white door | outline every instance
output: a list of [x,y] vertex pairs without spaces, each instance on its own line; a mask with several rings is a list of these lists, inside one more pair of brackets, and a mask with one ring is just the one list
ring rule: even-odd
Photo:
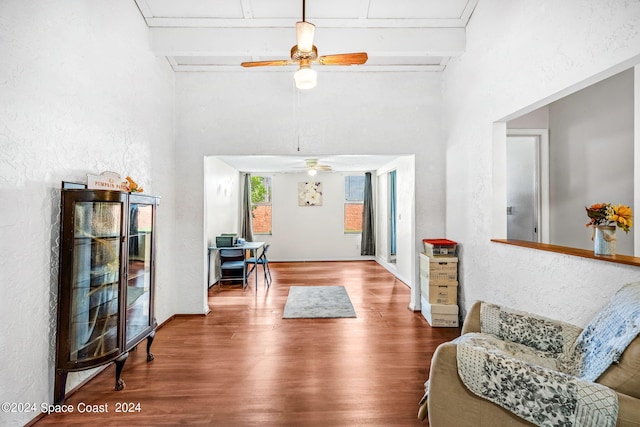
[[540,148],[540,137],[531,135],[507,136],[507,239],[522,240],[534,242],[540,242],[539,214],[540,210],[540,185],[539,170]]

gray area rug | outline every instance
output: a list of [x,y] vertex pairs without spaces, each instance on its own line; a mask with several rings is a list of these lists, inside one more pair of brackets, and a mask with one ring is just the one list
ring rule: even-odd
[[356,314],[352,304],[344,286],[291,286],[284,310],[283,318],[355,318]]

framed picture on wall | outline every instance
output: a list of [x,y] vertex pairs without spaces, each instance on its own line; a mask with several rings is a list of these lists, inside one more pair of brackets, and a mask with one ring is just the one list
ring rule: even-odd
[[298,182],[298,202],[299,206],[322,206],[322,182]]

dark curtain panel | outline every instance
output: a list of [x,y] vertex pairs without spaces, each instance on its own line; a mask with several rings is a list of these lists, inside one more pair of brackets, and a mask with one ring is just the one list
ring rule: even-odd
[[372,181],[371,183],[372,176],[371,172],[366,172],[365,175],[363,212],[362,232],[361,239],[361,255],[375,255],[374,217],[372,189]]
[[251,177],[249,173],[244,174],[242,212],[242,220],[240,237],[244,238],[247,242],[253,242],[252,219],[251,192]]

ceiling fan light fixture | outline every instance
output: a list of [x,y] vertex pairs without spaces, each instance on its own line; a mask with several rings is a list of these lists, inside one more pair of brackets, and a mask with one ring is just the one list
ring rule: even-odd
[[298,49],[303,52],[311,52],[313,47],[313,43],[315,30],[315,25],[305,21],[300,21],[296,23],[296,36]]
[[308,171],[308,175],[311,176],[315,176],[317,174],[317,170],[313,168],[310,168]]
[[366,52],[349,53],[318,56],[318,51],[313,42],[315,30],[315,25],[306,21],[305,17],[306,13],[305,0],[302,0],[302,20],[296,23],[296,39],[297,43],[290,49],[290,59],[242,62],[240,66],[247,67],[274,66],[285,66],[299,63],[300,67],[295,76],[296,85],[298,89],[310,89],[316,86],[317,80],[317,73],[309,67],[312,62],[321,65],[339,65],[343,66],[356,65],[360,65],[366,63],[368,57]]
[[299,70],[294,74],[295,83],[297,88],[303,90],[310,89],[315,87],[317,83],[317,72],[311,68],[309,64],[301,63]]

